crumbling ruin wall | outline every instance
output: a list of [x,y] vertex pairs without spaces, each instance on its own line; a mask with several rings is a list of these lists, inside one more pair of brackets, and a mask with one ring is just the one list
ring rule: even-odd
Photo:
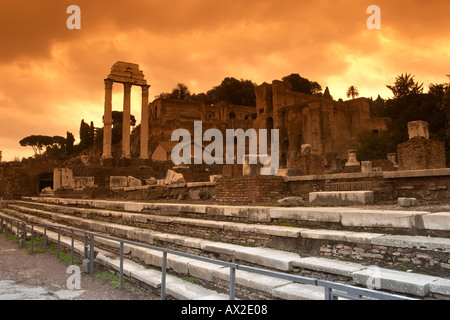
[[218,204],[245,204],[249,205],[262,204],[276,204],[277,200],[283,198],[285,190],[283,177],[275,176],[243,176],[241,177],[224,177],[216,181],[215,190],[215,199]]

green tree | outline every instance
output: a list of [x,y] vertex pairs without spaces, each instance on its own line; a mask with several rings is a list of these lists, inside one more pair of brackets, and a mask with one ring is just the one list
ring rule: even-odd
[[54,144],[54,142],[53,138],[49,136],[39,135],[30,135],[20,140],[19,143],[22,146],[31,146],[35,154],[35,156],[40,155],[42,150],[45,146],[50,146]]
[[188,88],[185,84],[181,83],[178,83],[171,93],[162,93],[157,97],[160,98],[172,99],[183,100],[189,100],[191,96],[191,94]]
[[349,87],[346,94],[347,96],[348,97],[352,97],[350,98],[354,99],[359,96],[359,91],[356,87],[352,85],[352,86]]
[[321,92],[322,90],[321,85],[316,82],[312,82],[309,80],[300,76],[299,74],[295,73],[289,75],[282,78],[283,81],[287,82],[291,85],[291,89],[294,91],[300,92],[308,94],[317,94]]
[[73,144],[75,141],[74,135],[70,132],[67,131],[66,136],[66,155],[70,155],[73,154],[74,151]]
[[238,80],[231,77],[227,77],[222,81],[220,85],[213,88],[206,93],[208,100],[212,103],[217,103],[222,101],[237,105],[256,106],[255,84],[248,80]]
[[423,84],[424,83],[420,84],[419,83],[414,81],[414,76],[411,76],[411,74],[406,74],[406,73],[397,76],[395,82],[393,86],[387,85],[387,89],[388,88],[393,92],[394,96],[394,98],[400,98],[407,95],[412,94],[419,94],[423,93]]
[[80,141],[80,146],[81,150],[84,150],[88,148],[92,145],[91,138],[91,130],[90,125],[85,122],[84,123],[84,119],[81,121],[79,133]]
[[[122,130],[123,116],[123,112],[121,111],[112,111],[112,144],[116,144],[120,142],[122,138]],[[136,120],[134,115],[130,115],[130,123],[129,125],[133,127],[136,125]]]

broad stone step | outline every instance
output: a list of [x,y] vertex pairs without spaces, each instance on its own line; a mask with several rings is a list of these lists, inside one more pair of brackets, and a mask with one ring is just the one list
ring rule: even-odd
[[393,291],[425,297],[429,292],[429,285],[440,278],[431,276],[414,273],[410,273],[381,268],[370,268],[352,273],[354,282],[370,287],[371,286],[377,287],[378,285],[380,289]]
[[271,267],[279,270],[286,271],[292,271],[292,261],[301,257],[297,254],[272,249],[247,247],[242,247],[235,251],[235,257],[238,259],[251,262],[268,267]]
[[354,272],[360,271],[368,267],[357,263],[335,260],[317,257],[308,257],[306,258],[301,258],[293,262],[293,265],[302,268],[324,272],[328,272],[327,273],[351,277]]
[[272,290],[272,294],[273,296],[288,300],[325,300],[325,292],[323,287],[316,286],[296,283],[292,283],[282,286],[281,286]]
[[330,192],[313,192],[309,193],[309,202],[314,205],[326,205],[330,206],[353,205],[363,205],[370,204],[374,203],[374,191],[332,191]]
[[[174,276],[167,274],[166,277],[166,294],[170,295],[177,299],[186,300],[202,299],[227,300],[229,296],[183,280]],[[146,268],[145,267],[130,260],[124,259],[123,264],[123,271],[125,276],[132,277],[139,281],[141,281],[155,288],[160,288],[162,275],[160,271]],[[104,266],[108,266],[118,271],[120,270],[120,262],[118,258],[112,258],[109,252],[101,249],[97,249],[99,253],[94,261]],[[74,240],[74,251],[78,254],[83,255],[84,251],[84,245],[80,241]],[[60,236],[61,245],[71,248],[71,238],[64,236]],[[57,241],[58,234],[47,229],[46,234],[50,241]],[[39,227],[35,227],[33,231],[43,234],[43,228]],[[4,214],[0,213],[2,216],[6,216]]]

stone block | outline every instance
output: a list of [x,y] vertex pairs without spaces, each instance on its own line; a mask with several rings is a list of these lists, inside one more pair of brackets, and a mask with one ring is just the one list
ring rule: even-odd
[[357,159],[356,154],[356,150],[348,150],[348,160],[345,165],[346,167],[353,166],[359,166],[360,164],[360,163]]
[[142,186],[142,184],[141,180],[138,179],[134,177],[130,176],[128,176],[127,179],[127,186],[129,187],[133,187]]
[[167,185],[181,183],[185,183],[185,181],[183,175],[180,173],[178,173],[170,169],[169,169],[164,180],[164,184]]
[[354,271],[356,272],[366,268],[366,267],[360,264],[349,262],[329,259],[318,257],[308,257],[299,259],[293,262],[293,265],[302,268],[340,275],[350,277]]
[[145,179],[145,184],[148,185],[156,185],[157,183],[157,179],[153,177],[148,178],[150,179]]
[[372,162],[370,161],[362,161],[361,164],[361,172],[365,173],[369,173],[372,172]]
[[404,293],[419,296],[426,296],[429,292],[429,285],[440,278],[414,273],[410,273],[380,268],[371,268],[355,272],[352,275],[354,281],[359,284],[366,285],[374,278],[378,281],[374,281],[380,286],[378,289]]
[[429,131],[428,122],[419,120],[420,121],[413,121],[408,123],[408,129],[409,139],[413,139],[420,138],[429,139]]
[[289,207],[303,206],[305,203],[304,199],[300,197],[288,197],[278,200],[278,203],[280,206]]
[[316,286],[297,283],[290,283],[292,284],[287,284],[276,288],[272,290],[272,295],[283,299],[290,300],[325,300],[325,292],[323,287]]
[[437,213],[432,213],[426,214],[422,216],[423,225],[425,229],[436,230],[450,230],[450,212],[439,212]]
[[334,209],[328,208],[311,208],[306,207],[302,208],[294,208],[290,209],[286,208],[282,208],[270,209],[270,218],[273,219],[293,220],[302,221],[309,221],[332,222],[340,222],[341,218],[340,213]]
[[432,293],[435,293],[450,296],[450,279],[440,279],[430,283],[429,287],[429,291]]
[[74,188],[77,189],[93,188],[95,186],[94,182],[95,178],[93,177],[75,177],[74,180]]
[[402,207],[406,207],[417,206],[418,204],[418,200],[415,198],[411,198],[402,197],[398,198],[398,204]]
[[309,200],[311,204],[316,205],[338,206],[347,205],[361,205],[372,204],[374,201],[374,191],[335,191],[333,192],[313,192],[309,193]]
[[126,176],[111,176],[110,179],[110,188],[120,188],[127,187],[128,185],[128,180]]
[[341,222],[344,227],[381,227],[404,228],[411,228],[416,227],[415,222],[418,216],[426,214],[428,212],[416,211],[400,211],[394,210],[390,211],[380,210],[346,210],[341,212]]
[[60,169],[56,168],[58,169],[54,169],[53,174],[53,190],[58,190],[61,186],[61,169]]
[[433,169],[446,168],[445,142],[427,139],[412,139],[400,144],[397,146],[398,154],[398,170],[416,170]]
[[66,188],[74,188],[74,184],[73,173],[71,169],[67,168],[63,168],[62,170],[61,168],[61,187]]

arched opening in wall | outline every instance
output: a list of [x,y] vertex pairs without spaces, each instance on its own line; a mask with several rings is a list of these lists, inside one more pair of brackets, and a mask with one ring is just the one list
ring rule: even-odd
[[53,171],[49,172],[46,172],[40,175],[39,178],[39,192],[41,192],[44,188],[49,187],[53,189]]
[[229,119],[235,119],[236,117],[236,115],[232,110],[229,114]]
[[210,111],[209,113],[208,111],[208,118],[210,119],[215,118],[215,113]]

